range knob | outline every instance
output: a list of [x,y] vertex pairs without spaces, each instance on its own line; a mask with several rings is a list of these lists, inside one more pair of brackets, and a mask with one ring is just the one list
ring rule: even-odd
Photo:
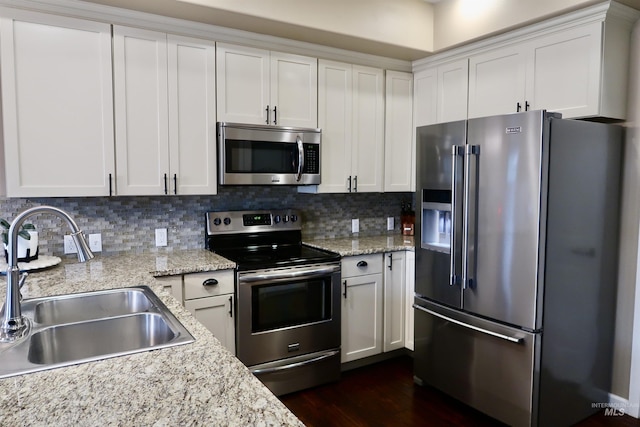
[[294,214],[293,213],[290,217],[291,222],[296,222],[298,220],[298,216]]
[[284,215],[283,218],[283,222],[286,223],[289,221],[289,217],[288,215]]
[[225,217],[223,221],[225,225],[229,225],[231,223],[231,219],[229,217]]
[[213,222],[215,226],[219,226],[221,223],[222,222],[220,218],[216,217],[213,221]]
[[279,215],[275,215],[274,218],[274,223],[277,224],[281,222],[281,216]]

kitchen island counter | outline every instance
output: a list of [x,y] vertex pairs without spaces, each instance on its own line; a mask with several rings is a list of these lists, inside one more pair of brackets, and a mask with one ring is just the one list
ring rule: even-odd
[[213,335],[184,309],[152,276],[157,276],[232,268],[234,264],[204,249],[163,254],[125,254],[108,256],[100,255],[88,263],[80,264],[71,259],[49,269],[31,273],[23,289],[23,296],[27,298],[144,285],[148,285],[195,338],[193,343],[13,377],[0,380],[0,424],[16,426],[168,425],[291,425],[302,426],[301,422],[237,359],[223,347]]
[[304,243],[315,248],[327,250],[337,253],[344,257],[358,255],[380,253],[407,250],[414,251],[414,236],[405,236],[398,234],[388,234],[390,235],[366,236],[357,236],[337,238],[319,239],[310,239],[304,240]]

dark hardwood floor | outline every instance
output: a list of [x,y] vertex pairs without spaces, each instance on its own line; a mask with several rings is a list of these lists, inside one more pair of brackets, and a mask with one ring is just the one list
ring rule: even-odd
[[[455,400],[432,388],[414,385],[412,377],[412,359],[406,355],[393,359],[343,373],[341,381],[280,397],[283,403],[303,422],[309,427],[346,426],[493,426],[502,425],[495,420]],[[623,427],[640,426],[640,421],[630,416],[605,416],[603,411],[579,423],[578,427]]]

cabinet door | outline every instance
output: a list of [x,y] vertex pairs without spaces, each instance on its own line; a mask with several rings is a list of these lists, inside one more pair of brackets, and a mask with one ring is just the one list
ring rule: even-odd
[[498,115],[517,112],[520,104],[521,111],[525,111],[525,101],[526,55],[523,47],[519,45],[502,48],[470,57],[469,76],[469,118]]
[[316,128],[318,121],[318,66],[316,58],[281,53],[271,52],[271,68],[270,73],[271,79],[270,90],[271,122],[275,125],[298,127]]
[[180,195],[193,194],[216,194],[217,190],[215,87],[215,43],[170,35],[168,39],[168,85],[169,131],[171,193]]
[[154,278],[159,282],[160,282],[164,289],[171,294],[182,304],[183,300],[183,279],[182,275],[172,275],[170,276],[163,276]]
[[413,103],[414,109],[413,114],[415,127],[433,124],[437,122],[437,91],[438,87],[437,80],[437,69],[436,67],[419,71],[414,74],[414,92]]
[[111,65],[111,30],[109,25],[91,21],[6,9],[0,21],[0,61],[2,82],[2,107],[4,155],[4,177],[7,195],[13,197],[62,196],[109,196],[109,176],[115,173],[113,146],[113,115]]
[[406,287],[406,264],[404,251],[385,253],[384,301],[384,332],[383,351],[389,351],[405,347],[405,333]]
[[414,349],[414,311],[413,306],[415,290],[415,251],[405,251],[405,332],[405,347],[413,351]]
[[468,61],[465,57],[465,59],[452,62],[439,66],[437,70],[437,103],[437,123],[467,119],[468,91]]
[[383,300],[382,273],[370,275],[358,276],[343,279],[343,288],[341,329],[342,335],[341,362],[343,363],[378,354],[382,352],[383,314]]
[[117,191],[118,195],[158,195],[168,193],[169,169],[167,80],[167,46],[165,34],[151,31],[118,26],[114,26],[113,46],[114,64],[114,86],[116,135]]
[[234,317],[234,298],[233,294],[227,294],[218,296],[202,298],[193,300],[187,300],[184,304],[185,308],[191,312],[197,320],[203,324],[231,353],[235,355],[235,338]]
[[352,190],[358,192],[382,192],[383,188],[384,160],[384,113],[383,70],[379,69],[353,65],[353,110],[352,163]]
[[319,60],[318,109],[318,125],[322,130],[321,163],[321,183],[318,187],[318,192],[325,193],[343,193],[348,191],[348,179],[351,173],[352,154],[351,150],[352,128],[352,76],[351,65],[337,62]]
[[384,192],[399,191],[411,191],[415,159],[413,147],[413,127],[412,114],[413,74],[386,70],[385,85],[386,96],[385,101],[385,139],[384,144],[385,148],[384,165]]
[[530,59],[529,71],[532,77],[527,84],[527,98],[534,109],[542,109],[562,113],[564,118],[595,116],[600,114],[602,22],[596,22],[536,39],[531,44],[532,53]]
[[257,124],[267,124],[271,122],[271,118],[266,109],[274,107],[269,104],[270,66],[270,56],[269,51],[260,49],[223,44],[218,44],[216,53],[217,99],[217,107],[218,121]]

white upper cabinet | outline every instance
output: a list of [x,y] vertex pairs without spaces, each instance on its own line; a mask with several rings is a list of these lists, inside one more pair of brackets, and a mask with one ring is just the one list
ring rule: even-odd
[[414,95],[413,99],[414,109],[414,123],[415,127],[431,124],[465,119],[467,115],[468,85],[469,79],[468,73],[469,67],[468,60],[464,58],[414,72]]
[[317,186],[298,187],[300,192],[336,193],[355,192],[379,192],[383,191],[384,161],[384,73],[381,69],[359,66],[337,62],[321,60],[319,64],[318,117],[318,126],[322,129],[321,172],[321,184]]
[[385,82],[385,125],[384,192],[399,191],[411,191],[415,165],[412,111],[413,87],[413,75],[409,73],[392,71],[386,71]]
[[117,195],[207,194],[216,194],[215,112],[215,46],[212,42],[169,36],[163,33],[118,26],[114,26],[114,85],[116,132]]
[[170,173],[172,181],[170,187],[175,195],[217,194],[216,112],[215,77],[215,42],[168,35],[168,85],[169,119]]
[[2,81],[2,107],[4,158],[3,177],[0,181],[6,180],[6,194],[11,197],[68,196],[109,196],[110,178],[115,173],[113,147],[113,114],[111,68],[111,25],[89,21],[22,11],[3,9],[0,21],[0,61]]
[[168,193],[169,171],[167,60],[166,34],[157,32],[126,27],[114,26],[113,44],[114,56],[114,84],[116,129],[117,195],[159,195]]
[[217,44],[217,93],[218,121],[257,124],[262,124],[317,128],[317,87],[318,75],[316,58],[280,53],[261,49],[225,44]]
[[469,107],[468,114],[470,118],[503,114],[520,110],[524,111],[526,107],[525,102],[526,57],[519,47],[512,46],[472,56],[469,65]]

